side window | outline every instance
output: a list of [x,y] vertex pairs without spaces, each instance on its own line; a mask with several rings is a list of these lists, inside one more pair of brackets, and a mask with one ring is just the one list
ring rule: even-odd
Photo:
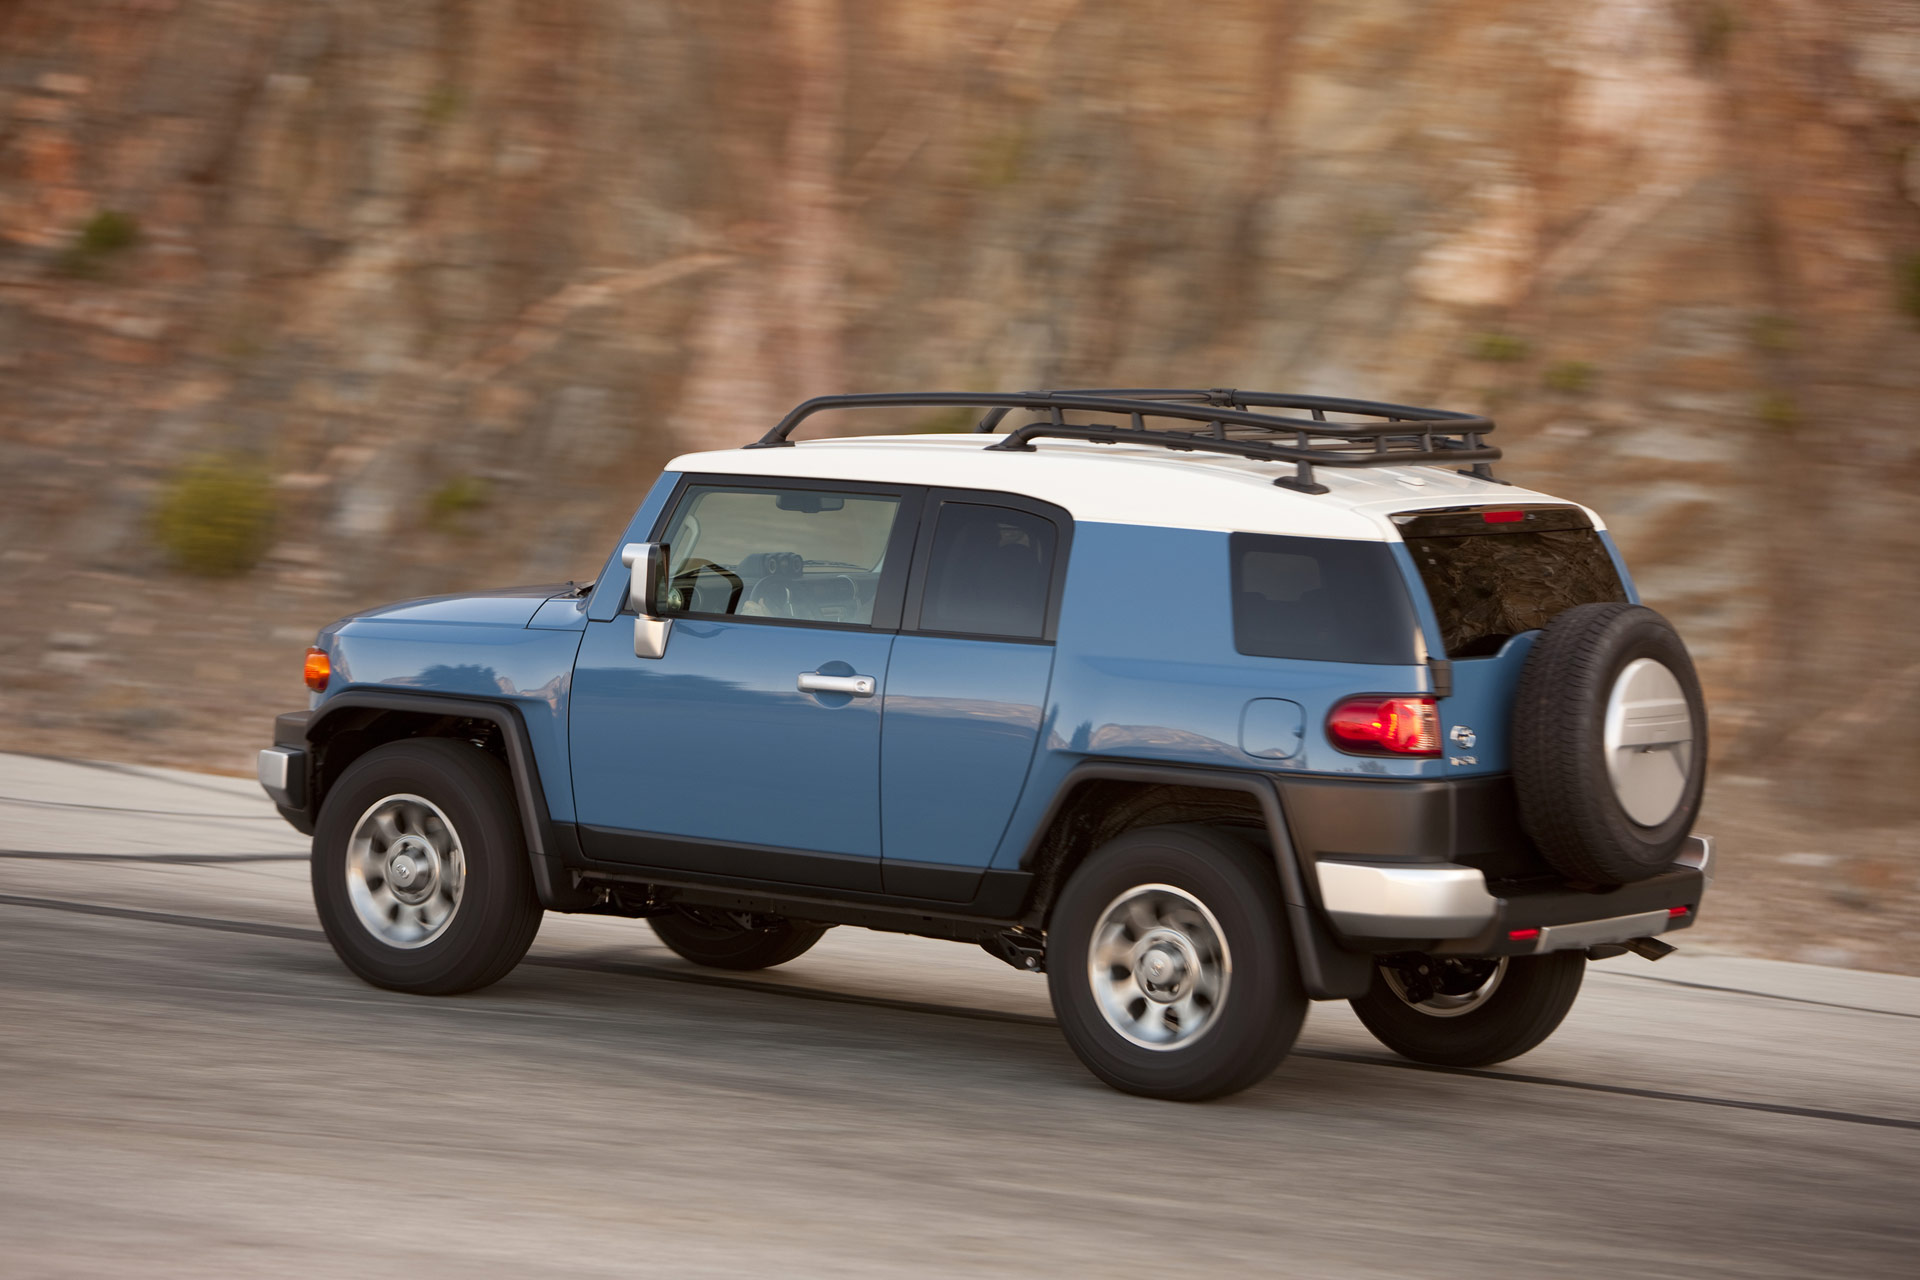
[[1043,637],[1058,534],[1053,522],[1035,514],[1010,508],[962,502],[941,503],[922,598],[919,627],[926,631],[1031,639]]
[[1409,664],[1416,661],[1417,620],[1405,583],[1386,543],[1235,533],[1230,536],[1235,648],[1244,655],[1372,664]]
[[888,542],[901,501],[896,497],[790,488],[777,489],[694,486],[687,490],[667,528],[668,568],[658,606],[663,613],[776,618],[870,626]]

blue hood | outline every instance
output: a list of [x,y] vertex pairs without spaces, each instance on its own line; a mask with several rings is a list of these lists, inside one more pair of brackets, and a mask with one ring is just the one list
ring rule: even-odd
[[420,598],[372,608],[347,615],[324,630],[332,632],[355,620],[377,620],[383,622],[484,625],[525,627],[545,601],[560,596],[571,596],[580,589],[575,583],[562,582]]

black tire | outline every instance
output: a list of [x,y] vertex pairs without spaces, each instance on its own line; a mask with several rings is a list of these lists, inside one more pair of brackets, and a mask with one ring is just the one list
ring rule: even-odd
[[[1450,1014],[1431,1013],[1395,990],[1386,965],[1377,966],[1369,993],[1349,1002],[1364,1025],[1385,1046],[1404,1057],[1431,1064],[1462,1067],[1487,1066],[1524,1054],[1546,1040],[1565,1018],[1580,990],[1586,963],[1585,952],[1571,951],[1508,959],[1499,983],[1483,1002]],[[1408,964],[1468,966],[1474,961],[1435,962],[1426,957],[1409,958]],[[1463,990],[1472,991],[1477,984],[1470,978]]]
[[650,917],[648,923],[662,942],[682,958],[704,966],[734,970],[756,970],[776,966],[794,959],[809,950],[831,926],[799,924],[783,919],[754,928],[741,927],[716,911],[681,908],[670,914]]
[[[1117,1089],[1147,1097],[1191,1101],[1216,1098],[1243,1090],[1267,1078],[1293,1045],[1307,1009],[1271,856],[1228,829],[1183,825],[1145,828],[1123,834],[1091,854],[1068,881],[1053,910],[1048,934],[1048,982],[1057,1019],[1068,1044],[1091,1072]],[[1190,1042],[1149,1048],[1123,1032],[1102,1008],[1097,973],[1093,943],[1110,907],[1146,886],[1165,886],[1205,908],[1213,922],[1193,928],[1202,936],[1216,923],[1230,964],[1221,997],[1192,1016]],[[1136,945],[1151,929],[1131,937],[1123,928],[1118,945]],[[1145,1013],[1153,1009],[1142,996],[1138,1007]]]
[[[412,739],[375,748],[353,762],[328,793],[316,823],[311,867],[314,902],[326,935],[344,964],[356,975],[377,986],[419,994],[445,995],[474,990],[500,980],[520,962],[538,931],[543,913],[532,881],[528,855],[506,768],[486,752],[467,743],[440,739]],[[443,814],[465,866],[456,906],[439,931],[417,945],[399,945],[375,932],[362,910],[380,912],[365,890],[375,877],[362,875],[359,890],[351,887],[349,845],[358,825],[386,801],[402,796],[419,797]]]
[[[1536,641],[1521,674],[1512,718],[1512,767],[1522,824],[1550,866],[1573,880],[1599,885],[1626,884],[1669,871],[1698,813],[1705,784],[1707,746],[1705,705],[1698,678],[1681,638],[1660,614],[1637,604],[1607,603],[1576,606],[1554,617]],[[1692,720],[1684,782],[1671,813],[1647,825],[1630,816],[1610,774],[1604,737],[1609,696],[1628,665],[1643,657],[1664,666],[1678,684]]]

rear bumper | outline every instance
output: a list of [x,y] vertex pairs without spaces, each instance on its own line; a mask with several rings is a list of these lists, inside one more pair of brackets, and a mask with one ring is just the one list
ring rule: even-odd
[[1453,864],[1382,864],[1324,860],[1316,864],[1322,901],[1330,922],[1343,934],[1359,937],[1434,938],[1478,933],[1495,918],[1500,901],[1488,892],[1484,875],[1479,869]]
[[1587,948],[1655,936],[1691,925],[1713,873],[1712,837],[1688,837],[1675,869],[1656,877],[1603,892],[1545,889],[1497,896],[1488,890],[1484,874],[1477,868],[1451,864],[1362,863],[1323,859],[1317,865],[1321,901],[1329,922],[1355,950],[1418,949],[1438,954],[1515,955]]

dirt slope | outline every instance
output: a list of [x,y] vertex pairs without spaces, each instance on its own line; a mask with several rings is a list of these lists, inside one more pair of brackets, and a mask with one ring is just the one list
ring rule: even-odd
[[[1283,387],[1425,401],[1494,412],[1511,477],[1594,504],[1612,519],[1650,602],[1679,619],[1709,679],[1721,771],[1762,781],[1750,795],[1845,844],[1914,820],[1920,701],[1920,503],[1913,426],[1920,358],[1920,9],[1866,0],[1148,2],[863,0],[373,3],[356,0],[14,0],[0,14],[0,714],[8,746],[240,767],[268,712],[297,700],[297,654],[315,626],[357,604],[474,584],[591,574],[658,463],[683,447],[746,439],[797,397],[830,389],[1178,383]],[[170,569],[154,521],[183,466],[210,455],[275,515],[265,559],[240,578],[203,580]],[[883,424],[952,429],[940,416]]]

